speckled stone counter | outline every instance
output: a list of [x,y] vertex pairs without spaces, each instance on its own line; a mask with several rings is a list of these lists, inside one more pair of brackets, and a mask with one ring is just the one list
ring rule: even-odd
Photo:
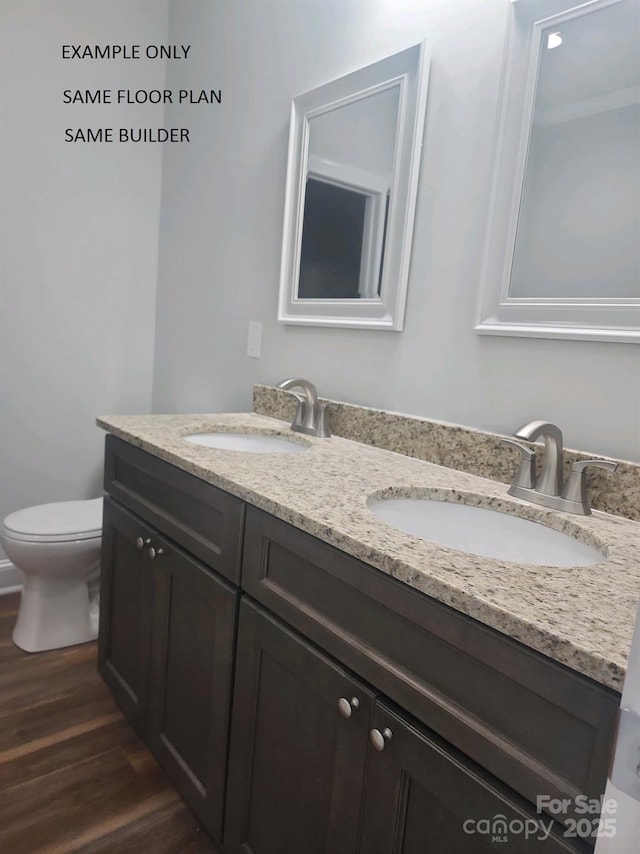
[[[505,435],[404,413],[393,412],[322,398],[326,405],[333,434],[419,459],[510,484],[520,459],[519,451],[503,443]],[[573,462],[586,460],[596,457],[616,462],[618,466],[614,476],[602,469],[590,468],[586,474],[592,507],[640,522],[640,463],[604,456],[600,454],[564,448],[565,478]],[[259,414],[290,422],[297,404],[292,395],[278,388],[259,384],[254,386],[253,411]]]
[[[508,496],[505,484],[341,438],[319,439],[293,434],[285,422],[252,413],[201,415],[106,416],[98,419],[97,425],[140,448],[280,518],[475,619],[616,690],[621,690],[640,591],[640,523],[595,511],[590,518],[553,511]],[[504,562],[443,547],[391,528],[371,514],[366,500],[379,495],[414,495],[429,496],[512,512],[569,534],[603,551],[603,562],[585,567],[554,568]],[[309,446],[303,454],[260,454],[211,449],[184,441],[184,435],[211,431],[248,432],[283,436]]]

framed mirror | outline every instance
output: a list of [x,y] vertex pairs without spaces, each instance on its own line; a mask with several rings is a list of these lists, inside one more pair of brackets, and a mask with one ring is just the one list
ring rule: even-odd
[[284,323],[400,330],[403,325],[420,156],[426,105],[428,59],[425,44],[420,43],[294,98],[292,103],[281,268],[278,320]]
[[635,0],[592,0],[578,4],[569,0],[514,0],[507,50],[494,175],[494,187],[477,329],[482,334],[569,338],[640,343],[640,40],[640,4]]

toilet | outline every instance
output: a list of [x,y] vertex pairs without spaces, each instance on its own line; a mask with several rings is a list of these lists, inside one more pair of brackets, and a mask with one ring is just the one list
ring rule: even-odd
[[28,652],[37,652],[91,641],[97,637],[98,621],[97,611],[103,498],[87,500],[60,502],[29,507],[12,513],[5,518],[0,536],[0,542],[7,556],[25,576],[18,617],[13,633],[14,644]]

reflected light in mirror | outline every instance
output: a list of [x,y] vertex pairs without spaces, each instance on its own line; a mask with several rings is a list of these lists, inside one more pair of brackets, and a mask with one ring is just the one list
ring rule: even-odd
[[560,46],[563,42],[563,38],[559,32],[553,32],[548,35],[547,44],[547,49],[551,50]]

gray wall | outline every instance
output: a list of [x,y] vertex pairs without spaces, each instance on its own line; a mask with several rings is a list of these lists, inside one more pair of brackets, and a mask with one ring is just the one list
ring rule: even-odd
[[[188,65],[173,64],[167,71],[172,86],[223,87],[223,104],[215,108],[168,108],[169,124],[191,123],[193,143],[168,148],[164,157],[153,411],[216,411],[249,408],[252,382],[273,383],[291,374],[311,377],[325,396],[506,432],[533,418],[548,418],[564,428],[567,446],[640,460],[640,356],[636,345],[478,336],[473,331],[488,206],[491,162],[508,0],[214,0],[182,0],[170,4],[170,40],[192,42],[194,60]],[[276,316],[290,100],[295,95],[424,37],[429,39],[433,56],[409,285],[406,327],[402,333],[279,326]],[[252,319],[264,323],[262,359],[246,357],[247,326]]]
[[151,399],[162,147],[64,143],[65,127],[162,125],[162,113],[135,107],[62,105],[63,89],[164,86],[164,64],[62,61],[61,44],[165,42],[167,26],[167,0],[2,0],[0,7],[0,128],[0,518],[16,508],[42,502],[99,495],[104,436],[93,424],[97,413],[150,411]]

